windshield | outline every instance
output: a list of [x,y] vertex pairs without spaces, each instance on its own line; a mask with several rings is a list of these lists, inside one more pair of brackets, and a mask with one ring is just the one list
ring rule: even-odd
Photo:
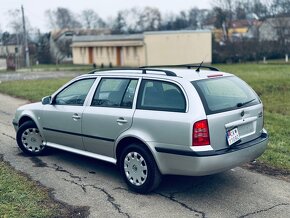
[[192,83],[198,92],[202,100],[207,114],[212,114],[250,106],[255,105],[260,103],[259,97],[257,95],[245,82],[237,77],[229,76],[231,77],[220,77],[218,78],[194,81]]

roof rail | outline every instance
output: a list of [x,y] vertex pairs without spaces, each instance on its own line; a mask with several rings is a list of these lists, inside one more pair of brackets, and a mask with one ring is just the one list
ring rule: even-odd
[[144,74],[148,74],[147,70],[148,71],[151,71],[164,73],[168,76],[177,76],[174,72],[167,70],[158,69],[146,68],[147,69],[143,68],[106,68],[102,69],[97,69],[89,72],[88,74],[101,73],[101,72],[110,71],[116,71],[120,70],[131,71],[141,71],[143,75]]
[[139,67],[143,69],[144,68],[154,68],[169,67],[169,68],[172,67],[172,68],[174,67],[181,68],[183,67],[189,69],[195,68],[199,69],[201,68],[208,69],[212,71],[219,71],[219,69],[211,66],[202,65],[194,64],[183,64],[179,65],[161,65],[149,66],[145,66]]

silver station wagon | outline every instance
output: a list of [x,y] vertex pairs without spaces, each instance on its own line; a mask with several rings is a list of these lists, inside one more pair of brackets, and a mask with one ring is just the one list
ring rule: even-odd
[[124,179],[130,188],[139,193],[148,193],[159,185],[162,175],[182,175],[199,176],[213,174],[228,170],[258,157],[265,151],[268,141],[268,135],[263,126],[263,105],[256,93],[242,80],[232,74],[221,72],[211,66],[179,65],[177,66],[155,66],[138,68],[98,70],[80,76],[70,81],[50,96],[42,98],[42,102],[21,106],[16,112],[13,123],[17,132],[17,142],[22,151],[30,155],[39,155],[45,153],[49,147],[55,148],[110,162],[117,164]]

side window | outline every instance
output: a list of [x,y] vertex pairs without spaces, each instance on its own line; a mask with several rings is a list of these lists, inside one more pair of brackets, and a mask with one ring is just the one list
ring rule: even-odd
[[138,95],[137,105],[137,109],[152,110],[168,111],[181,112],[185,112],[186,108],[186,103],[185,98],[182,92],[179,87],[175,84],[169,82],[161,81],[147,80],[143,80],[141,84],[140,91]]
[[85,80],[80,80],[76,82],[75,82],[67,87],[58,94],[54,100],[54,104],[59,105],[71,105],[82,106],[91,87],[95,80],[96,79],[83,79]]
[[101,80],[99,84],[93,99],[91,106],[104,107],[113,107],[128,108],[132,108],[133,101],[136,88],[138,81],[137,79],[128,79],[110,78],[106,78]]

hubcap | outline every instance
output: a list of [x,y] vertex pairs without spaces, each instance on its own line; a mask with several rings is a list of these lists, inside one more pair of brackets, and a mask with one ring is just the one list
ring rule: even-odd
[[36,128],[29,128],[24,131],[21,138],[23,146],[29,151],[35,153],[37,153],[43,150],[45,146],[43,144],[43,139],[41,135],[40,134],[39,130]]
[[130,182],[132,184],[138,186],[144,184],[147,178],[148,171],[147,169],[147,165],[145,160],[139,153],[135,152],[131,152],[126,155],[124,163],[124,170],[127,178]]

